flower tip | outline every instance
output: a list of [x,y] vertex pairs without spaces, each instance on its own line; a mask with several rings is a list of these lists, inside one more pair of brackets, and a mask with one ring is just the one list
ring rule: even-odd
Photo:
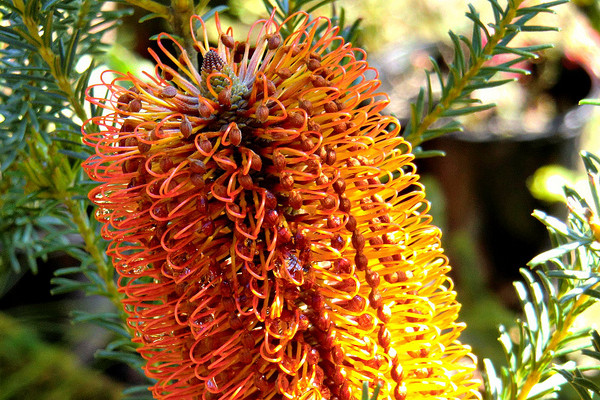
[[221,71],[225,64],[224,62],[217,52],[213,50],[209,50],[204,56],[204,59],[202,63],[202,70],[207,73],[210,73],[214,71]]

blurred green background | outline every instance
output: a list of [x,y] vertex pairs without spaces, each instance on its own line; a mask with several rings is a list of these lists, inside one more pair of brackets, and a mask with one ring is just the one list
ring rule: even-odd
[[[511,324],[519,308],[511,284],[529,260],[549,246],[543,226],[529,215],[536,208],[561,217],[566,212],[560,194],[564,183],[580,188],[585,181],[577,155],[580,149],[600,153],[600,119],[592,106],[576,106],[583,97],[598,97],[598,79],[600,75],[600,1],[582,0],[558,8],[558,15],[543,16],[563,29],[560,33],[543,35],[542,41],[556,43],[555,49],[546,52],[535,62],[520,66],[531,71],[531,75],[511,84],[475,95],[498,103],[498,108],[463,119],[466,131],[428,143],[425,148],[446,150],[447,157],[417,160],[432,208],[435,223],[444,231],[443,243],[450,258],[460,300],[463,305],[461,317],[469,325],[462,339],[473,346],[476,355],[502,361],[501,349],[496,340],[498,323]],[[69,315],[76,310],[100,312],[109,311],[111,306],[94,297],[50,296],[50,282],[54,270],[74,262],[62,253],[38,265],[38,273],[0,271],[0,399],[117,399],[125,386],[144,382],[139,373],[116,363],[94,357],[94,353],[112,340],[111,334],[89,324],[70,322]],[[379,69],[384,89],[393,101],[389,109],[404,122],[409,114],[409,105],[425,81],[424,69],[429,68],[429,56],[443,64],[452,60],[447,30],[468,35],[470,26],[465,14],[468,2],[455,0],[343,0],[337,5],[345,8],[349,19],[363,19],[358,44],[367,50],[369,62]],[[147,49],[155,44],[148,39],[165,28],[158,19],[137,23],[143,13],[137,11],[107,41],[113,44],[106,59],[109,68],[125,71],[152,70]],[[236,37],[242,37],[255,19],[266,16],[261,0],[211,1],[210,6],[228,4],[230,9],[221,18],[224,25],[233,25]],[[486,19],[487,0],[471,1]],[[590,324],[599,318],[593,309],[580,324]],[[537,43],[541,38],[535,34],[519,39],[527,43]],[[316,11],[326,14],[331,10],[327,7]]]

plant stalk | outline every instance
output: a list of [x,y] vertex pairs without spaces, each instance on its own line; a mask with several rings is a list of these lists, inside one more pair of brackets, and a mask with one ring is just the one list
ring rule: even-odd
[[[171,0],[170,14],[168,20],[174,33],[179,37],[182,42],[183,47],[188,54],[193,63],[197,63],[195,53],[194,44],[192,39],[190,21],[195,12],[194,4],[194,0]],[[196,69],[200,67],[195,64]]]
[[[561,327],[555,331],[548,345],[544,350],[540,359],[540,363],[536,363],[541,367],[529,373],[518,395],[517,400],[526,400],[529,394],[535,385],[539,383],[543,372],[546,368],[553,358],[553,354],[557,351],[560,344],[568,335],[571,327],[575,321],[577,315],[576,311],[590,299],[588,295],[583,294],[577,298],[577,299],[569,311]],[[594,289],[600,285],[594,285]]]
[[132,5],[143,9],[163,18],[168,19],[170,12],[169,7],[163,5],[157,2],[150,0],[126,0],[127,3]]
[[507,27],[517,15],[517,11],[519,7],[524,0],[514,0],[510,5],[505,16],[501,21],[497,29],[486,44],[483,50],[483,55],[475,60],[473,64],[449,91],[446,97],[442,99],[435,107],[432,112],[426,115],[416,128],[406,139],[414,148],[423,142],[422,137],[426,130],[441,117],[442,113],[450,108],[454,101],[460,97],[464,89],[477,74],[486,62],[488,57],[492,55],[497,45],[504,37],[506,33]]
[[[113,268],[107,261],[98,245],[99,237],[91,225],[84,203],[73,199],[71,188],[76,184],[74,181],[75,169],[80,167],[79,162],[72,166],[66,159],[59,154],[55,142],[51,142],[44,152],[37,152],[37,156],[43,159],[45,164],[52,167],[42,169],[39,173],[48,173],[47,180],[53,184],[49,186],[53,192],[51,196],[62,201],[71,215],[76,226],[84,242],[85,250],[90,254],[105,285],[106,295],[117,308],[118,312],[122,315],[122,321],[126,319],[121,303],[122,296],[119,292],[114,280]],[[23,20],[26,27],[28,41],[37,47],[38,52],[48,67],[58,87],[63,93],[69,103],[70,108],[83,124],[89,117],[82,102],[74,91],[75,86],[69,79],[68,72],[61,69],[62,64],[59,56],[49,47],[45,43],[44,38],[40,35],[37,20],[25,15],[25,4],[17,1],[16,5],[23,16]],[[144,0],[140,3],[155,3]],[[43,140],[39,134],[37,140]]]

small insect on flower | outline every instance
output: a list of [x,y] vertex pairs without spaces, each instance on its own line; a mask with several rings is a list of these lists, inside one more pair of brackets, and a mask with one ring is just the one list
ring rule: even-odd
[[[299,13],[290,18],[300,21],[297,29],[284,39],[273,17],[255,23],[245,40],[237,42],[231,28],[224,30],[216,15],[217,46],[209,46],[206,24],[198,17],[191,18],[192,38],[203,62],[196,68],[197,54],[190,54],[168,34],[159,35],[155,72],[142,79],[123,73],[97,86],[110,92],[109,98],[94,97],[95,87],[88,89],[88,101],[106,110],[87,125],[83,140],[96,151],[84,164],[88,175],[101,184],[90,192],[117,272],[125,310],[141,354],[146,360],[145,374],[157,382],[150,388],[156,399],[358,399],[364,382],[382,383],[380,399],[479,398],[468,348],[457,340],[464,325],[456,322],[458,310],[438,229],[430,225],[429,206],[415,170],[410,145],[400,137],[398,120],[381,114],[389,99],[377,90],[380,84],[363,51],[343,41],[330,20]],[[170,41],[178,54],[167,50]]]

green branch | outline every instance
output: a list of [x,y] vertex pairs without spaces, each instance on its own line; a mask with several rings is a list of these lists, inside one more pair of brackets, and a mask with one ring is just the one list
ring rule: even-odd
[[101,246],[102,239],[91,225],[89,216],[86,211],[87,201],[75,200],[77,193],[75,188],[79,183],[76,178],[81,167],[79,162],[71,166],[66,157],[60,154],[56,141],[45,144],[41,134],[30,128],[29,143],[29,155],[22,165],[23,170],[30,185],[29,190],[38,190],[46,198],[51,198],[57,200],[65,206],[74,224],[84,243],[84,248],[91,258],[95,265],[104,285],[102,294],[112,302],[122,314],[124,321],[125,317],[121,303],[122,294],[118,290],[114,280],[114,270],[104,254],[104,250]]
[[[73,200],[73,188],[76,184],[73,178],[80,167],[79,163],[72,166],[67,162],[65,157],[60,155],[56,146],[56,142],[51,142],[44,152],[36,152],[38,167],[36,174],[41,174],[45,171],[50,171],[52,176],[48,177],[53,193],[47,194],[61,201],[67,208],[84,241],[86,250],[92,257],[102,278],[105,282],[108,297],[121,309],[120,303],[121,295],[118,291],[113,279],[112,268],[107,262],[99,248],[100,239],[95,231],[91,228],[89,219],[85,212],[85,206],[80,202]],[[27,32],[20,32],[21,36],[29,39],[30,44],[34,45],[47,66],[57,85],[69,102],[70,107],[81,121],[86,121],[89,116],[80,100],[79,94],[74,92],[74,84],[70,81],[68,72],[63,69],[64,62],[59,54],[55,53],[52,47],[47,45],[51,30],[47,31],[40,35],[39,23],[21,1],[14,1],[15,6],[22,16]],[[80,11],[77,21],[74,25],[76,31],[84,27],[83,21],[85,13]],[[34,140],[38,143],[44,143],[40,133],[33,133]],[[82,6],[83,10],[87,9],[91,0],[86,0]],[[48,22],[46,28],[52,27]]]
[[[554,332],[550,341],[537,361],[538,368],[527,374],[527,377],[520,390],[517,400],[526,400],[534,386],[539,383],[543,375],[547,370],[553,360],[556,353],[561,349],[561,345],[564,341],[570,335],[570,331],[577,317],[581,312],[581,307],[585,305],[590,300],[589,296],[583,294],[577,298],[575,302],[571,307],[563,322],[559,328]],[[597,284],[594,288],[598,286]]]
[[[426,141],[447,133],[458,131],[463,128],[457,122],[452,121],[438,128],[430,128],[441,118],[458,116],[493,108],[493,104],[472,105],[480,101],[469,97],[474,90],[498,86],[514,80],[510,79],[492,81],[491,78],[498,72],[508,72],[526,74],[530,72],[511,67],[517,62],[538,57],[535,52],[552,46],[545,45],[516,48],[508,47],[509,42],[520,32],[529,31],[543,31],[558,30],[554,27],[534,26],[527,24],[534,16],[542,12],[553,12],[550,8],[562,4],[567,0],[554,1],[531,7],[521,7],[526,0],[511,0],[503,10],[496,0],[490,0],[496,21],[492,25],[493,31],[491,35],[486,25],[479,18],[477,11],[471,6],[467,17],[473,21],[473,34],[471,39],[449,32],[454,48],[454,60],[450,67],[449,77],[444,77],[438,64],[432,58],[433,70],[427,73],[427,88],[422,88],[416,101],[411,105],[412,113],[410,121],[404,134],[405,138],[415,147]],[[437,75],[442,91],[440,99],[434,102],[430,75]],[[510,55],[512,59],[499,65],[493,65],[492,57],[500,54]],[[462,47],[467,47],[470,55],[465,55]]]
[[151,0],[125,0],[127,3],[145,10],[151,13],[156,15],[157,17],[161,17],[165,19],[168,19],[171,12],[169,7],[163,5],[155,1]]
[[[565,188],[566,201],[569,211],[566,223],[537,210],[534,214],[547,228],[554,247],[531,260],[528,265],[535,271],[521,270],[525,282],[514,282],[523,311],[523,320],[517,321],[517,330],[510,334],[506,328],[501,328],[500,341],[507,359],[507,365],[501,367],[499,376],[490,360],[484,360],[488,398],[496,400],[510,399],[521,400],[556,395],[564,383],[571,383],[581,395],[589,390],[600,394],[600,389],[581,375],[581,369],[568,367],[572,370],[552,365],[563,357],[582,353],[600,360],[600,342],[591,328],[573,329],[577,318],[586,310],[600,299],[600,274],[598,268],[600,257],[597,248],[600,237],[600,200],[598,196],[598,181],[600,174],[600,158],[586,152],[582,156],[589,179],[590,192],[594,201],[593,205],[571,188]],[[599,371],[600,364],[590,367]],[[584,395],[583,399],[592,398]]]
[[[20,150],[21,160],[16,169],[24,175],[27,193],[38,193],[39,199],[53,199],[63,204],[70,217],[68,224],[73,224],[83,240],[83,247],[91,259],[84,255],[79,256],[82,262],[81,273],[91,272],[87,267],[93,263],[103,284],[90,279],[91,284],[97,286],[95,292],[107,297],[117,308],[125,322],[125,315],[120,302],[122,297],[114,280],[114,270],[105,255],[100,235],[94,228],[86,210],[89,203],[77,199],[83,187],[80,181],[81,159],[87,157],[87,153],[78,153],[72,150],[80,138],[78,123],[71,120],[75,115],[83,124],[90,116],[84,105],[83,95],[92,66],[83,75],[75,72],[76,59],[82,55],[81,48],[91,53],[100,42],[94,36],[102,33],[88,34],[91,22],[97,16],[96,5],[93,0],[84,0],[77,10],[66,16],[52,9],[42,12],[42,2],[34,0],[29,1],[13,0],[13,10],[19,15],[20,23],[10,27],[23,41],[28,52],[24,54],[31,69],[27,73],[18,71],[12,72],[14,78],[29,79],[36,83],[26,87],[27,93],[24,98],[45,102],[39,110],[31,104],[24,113],[24,140],[28,147]],[[13,40],[6,29],[4,40]],[[56,16],[61,15],[69,25],[65,26],[64,21]],[[49,115],[49,109],[56,114]],[[71,154],[78,158],[68,158]]]
[[68,192],[56,194],[62,197],[63,204],[66,206],[84,242],[84,247],[94,261],[99,274],[105,285],[106,295],[123,317],[123,322],[126,318],[121,302],[123,295],[119,292],[114,280],[114,268],[107,261],[102,250],[99,248],[101,238],[97,234],[90,224],[90,221],[85,209],[85,204],[72,198]]
[[[57,85],[69,102],[75,113],[81,121],[85,121],[88,117],[83,105],[74,92],[74,86],[69,77],[62,68],[63,63],[60,55],[56,54],[51,46],[49,45],[52,41],[51,34],[51,30],[44,30],[44,36],[40,36],[39,23],[20,0],[14,0],[14,5],[23,18],[23,22],[28,32],[23,32],[16,28],[15,29],[22,37],[28,39],[28,42],[36,47],[39,54],[47,65]],[[82,18],[84,13],[80,13],[78,22],[75,26],[76,29],[82,26]],[[81,8],[88,8],[90,0],[86,0]],[[51,28],[51,25],[47,24],[46,28]]]

